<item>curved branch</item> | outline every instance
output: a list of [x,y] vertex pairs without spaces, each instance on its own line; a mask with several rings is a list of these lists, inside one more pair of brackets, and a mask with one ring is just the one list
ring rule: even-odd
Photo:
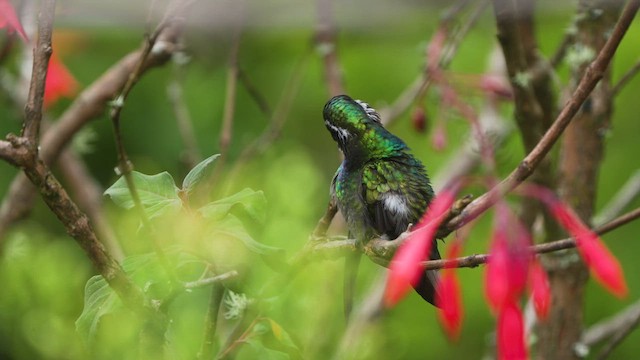
[[503,195],[514,189],[530,176],[553,146],[573,118],[596,85],[602,77],[627,30],[634,18],[640,6],[640,0],[633,0],[627,4],[606,43],[596,58],[587,68],[584,75],[573,94],[554,122],[536,145],[510,174],[502,181],[489,191],[475,200],[458,216],[454,218],[446,224],[446,228],[451,232],[470,222],[489,208]]

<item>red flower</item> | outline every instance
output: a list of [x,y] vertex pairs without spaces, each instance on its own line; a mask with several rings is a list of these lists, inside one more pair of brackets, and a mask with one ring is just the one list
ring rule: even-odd
[[518,306],[515,302],[508,302],[501,310],[498,317],[497,332],[497,345],[498,359],[503,360],[519,360],[528,358],[527,349],[525,342],[524,323],[522,313]]
[[518,221],[504,204],[500,203],[496,206],[496,212],[493,238],[490,252],[491,256],[488,260],[485,275],[485,293],[489,303],[494,310],[500,310],[505,304],[517,301],[523,292],[527,281],[531,255],[528,247],[531,242],[530,235],[523,225]]
[[532,296],[533,300],[534,308],[539,319],[545,319],[549,314],[551,299],[551,294],[549,281],[546,273],[538,261],[533,261],[531,265],[530,272],[531,277],[530,282]]
[[445,149],[447,145],[447,136],[446,132],[445,127],[442,121],[438,121],[438,122],[433,131],[431,139],[431,143],[434,150],[441,151]]
[[73,97],[76,93],[79,87],[78,83],[54,52],[51,57],[47,74],[45,86],[44,104],[47,108],[57,101],[60,97]]
[[7,28],[9,32],[17,31],[21,38],[26,42],[28,41],[27,36],[17,16],[12,4],[7,0],[0,0],[0,28],[8,27]]
[[585,263],[590,269],[595,279],[616,296],[623,297],[627,294],[628,290],[622,269],[619,263],[600,239],[598,235],[586,226],[574,212],[564,203],[553,197],[548,200],[547,204],[554,216],[558,221],[575,239],[577,248],[583,258]]
[[420,222],[413,231],[410,236],[399,248],[391,262],[389,276],[387,280],[384,297],[385,306],[392,307],[404,297],[414,284],[418,282],[424,270],[424,266],[420,263],[427,258],[436,232],[445,215],[446,215],[455,198],[459,186],[457,182],[456,184],[442,190],[434,199]]
[[[440,322],[450,338],[456,339],[459,335],[464,314],[462,304],[460,286],[457,274],[454,268],[447,268],[443,270],[443,275],[436,291],[436,303],[440,310],[438,314]],[[454,259],[458,257],[461,251],[461,241],[455,241],[450,245],[446,259]]]

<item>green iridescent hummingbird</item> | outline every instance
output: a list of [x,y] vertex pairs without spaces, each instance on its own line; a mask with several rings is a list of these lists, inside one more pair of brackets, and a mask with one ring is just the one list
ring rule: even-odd
[[[347,223],[350,238],[354,238],[362,244],[376,236],[393,240],[406,230],[410,224],[417,224],[433,198],[434,194],[423,164],[414,157],[405,143],[383,127],[379,114],[367,104],[344,95],[338,95],[329,100],[323,110],[324,123],[344,155],[344,160],[338,169],[333,179],[330,191]],[[438,282],[438,271],[426,271],[414,289],[427,301],[435,306],[435,289]],[[351,293],[360,254],[347,258],[345,277],[345,313],[349,315],[351,304]],[[436,244],[432,245],[429,259],[441,259]]]

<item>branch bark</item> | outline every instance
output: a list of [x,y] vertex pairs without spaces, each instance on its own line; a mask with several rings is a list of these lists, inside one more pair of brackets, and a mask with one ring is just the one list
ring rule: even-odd
[[[45,164],[50,165],[57,159],[63,149],[70,143],[72,138],[85,124],[103,114],[108,104],[116,95],[128,80],[129,76],[134,69],[141,54],[141,50],[137,50],[125,56],[108,70],[90,86],[84,90],[54,124],[43,134],[40,144],[40,155]],[[19,174],[13,180],[0,208],[0,246],[6,232],[12,223],[27,216],[36,198],[36,192],[29,180],[24,174]],[[170,26],[165,28],[159,36],[157,41],[163,45],[157,47],[157,51],[152,52],[143,64],[140,76],[155,67],[162,65],[168,61],[173,53],[178,49],[177,43],[181,32],[181,26],[180,22],[175,22]],[[2,149],[8,145],[0,143],[0,156],[8,151]],[[3,155],[2,159],[8,160]]]
[[478,198],[463,210],[461,214],[449,221],[445,226],[451,232],[463,226],[477,217],[489,208],[503,195],[514,189],[531,175],[534,170],[550,150],[581,107],[593,89],[603,76],[617,48],[634,18],[640,4],[638,0],[629,2],[623,11],[610,36],[596,58],[586,69],[580,81],[571,97],[567,102],[554,122],[536,145],[510,174],[492,189]]

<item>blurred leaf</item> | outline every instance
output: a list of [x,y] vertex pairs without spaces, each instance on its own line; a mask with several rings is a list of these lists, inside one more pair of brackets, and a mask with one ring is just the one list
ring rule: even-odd
[[[90,278],[85,286],[85,298],[83,311],[76,321],[76,328],[85,342],[90,344],[98,329],[101,318],[105,315],[125,309],[120,299],[102,276],[98,275]],[[159,299],[169,294],[169,279],[158,258],[156,252],[126,257],[122,263],[123,269],[131,278],[134,283],[141,287],[148,296],[153,299]],[[176,247],[165,252],[169,261],[178,271],[184,267],[188,267],[199,260],[193,255],[180,251]],[[197,276],[190,280],[195,280]]]
[[[174,212],[181,208],[181,201],[178,195],[179,190],[175,185],[174,180],[168,172],[164,172],[154,175],[148,175],[133,171],[132,176],[141,202],[150,219],[169,212]],[[103,193],[109,196],[119,206],[128,209],[133,207],[134,203],[124,177],[122,175],[115,183]]]
[[232,209],[236,205],[242,206],[245,211],[251,218],[260,223],[264,223],[266,216],[266,200],[262,191],[255,191],[249,188],[246,188],[230,196],[210,203],[199,209],[202,215],[206,218],[214,220],[219,220],[225,217]]
[[276,321],[270,318],[265,318],[255,325],[251,335],[247,342],[252,345],[252,348],[260,353],[260,358],[264,358],[262,354],[268,354],[267,359],[301,359],[302,357],[300,350],[296,344],[292,340],[287,331],[282,328]]
[[216,159],[220,156],[220,154],[216,154],[207,158],[196,165],[185,177],[182,184],[182,189],[190,193],[207,174],[213,169],[212,165]]
[[255,354],[254,356],[258,355],[260,359],[271,360],[290,360],[291,358],[287,353],[271,349],[267,347],[258,339],[250,339],[246,341],[251,347]]
[[241,221],[234,215],[229,214],[215,223],[215,227],[213,231],[214,236],[217,234],[226,235],[241,241],[249,250],[262,255],[283,255],[284,251],[283,249],[266,245],[256,241],[247,231]]

